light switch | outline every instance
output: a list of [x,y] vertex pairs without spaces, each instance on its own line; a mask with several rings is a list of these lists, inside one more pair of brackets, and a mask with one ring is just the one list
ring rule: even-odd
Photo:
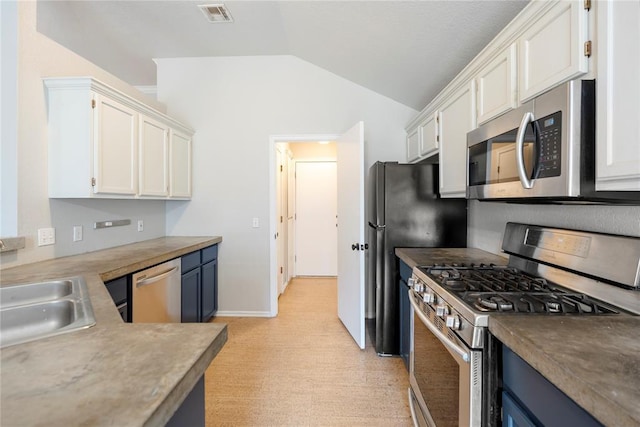
[[51,245],[55,244],[55,228],[42,228],[38,230],[38,246],[42,246]]
[[259,218],[253,218],[252,223],[252,227],[255,228],[259,228]]
[[82,226],[74,226],[73,229],[73,240],[74,242],[83,240],[83,230]]

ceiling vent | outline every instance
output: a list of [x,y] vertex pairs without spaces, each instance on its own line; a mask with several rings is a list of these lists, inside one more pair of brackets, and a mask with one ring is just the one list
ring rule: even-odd
[[198,7],[202,10],[206,17],[210,22],[215,23],[233,22],[233,19],[230,13],[224,4],[220,3],[218,4],[199,5]]

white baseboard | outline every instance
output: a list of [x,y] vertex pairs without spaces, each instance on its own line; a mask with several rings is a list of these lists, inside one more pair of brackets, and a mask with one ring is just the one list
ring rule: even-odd
[[215,313],[215,317],[273,317],[270,312],[262,311],[220,311],[220,310]]

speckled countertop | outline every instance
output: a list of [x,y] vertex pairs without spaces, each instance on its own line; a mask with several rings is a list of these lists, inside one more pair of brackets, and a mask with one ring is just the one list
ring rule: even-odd
[[634,316],[565,316],[561,317],[539,316],[496,315],[489,318],[489,331],[593,416],[607,426],[640,426],[640,336],[640,317]]
[[148,426],[163,425],[169,420],[202,375],[227,340],[227,325],[215,323],[193,324],[129,324],[123,322],[103,282],[134,272],[220,242],[221,237],[165,237],[85,254],[49,260],[1,270],[1,286],[81,275],[87,284],[97,325],[87,329],[0,349],[0,426]]
[[[508,315],[491,315],[489,322],[489,331],[594,417],[607,426],[640,426],[640,322],[640,317],[624,315],[616,316],[568,316]],[[396,255],[411,267],[439,262],[476,263],[480,262],[506,264],[506,258],[477,249],[423,248],[396,248]]]

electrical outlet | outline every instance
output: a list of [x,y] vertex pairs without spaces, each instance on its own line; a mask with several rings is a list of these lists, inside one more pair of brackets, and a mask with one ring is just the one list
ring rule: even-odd
[[138,232],[142,232],[144,229],[143,220],[138,220],[137,223],[137,230]]
[[74,226],[73,229],[73,241],[75,242],[83,240],[83,227],[81,226]]
[[55,228],[43,228],[38,230],[38,246],[42,246],[51,245],[55,244]]
[[259,226],[259,218],[253,218],[252,223],[252,227],[254,228],[258,228]]

